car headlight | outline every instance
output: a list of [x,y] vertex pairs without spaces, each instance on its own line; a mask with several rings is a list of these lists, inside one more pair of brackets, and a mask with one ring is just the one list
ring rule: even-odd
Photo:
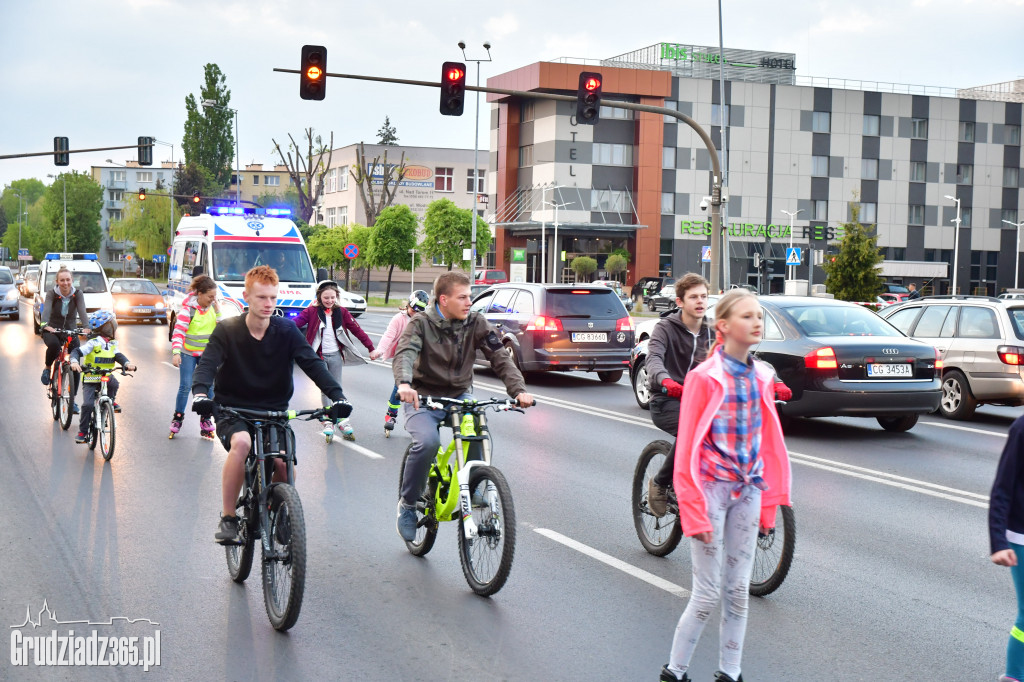
[[118,301],[115,305],[115,309],[118,311],[125,311],[130,307],[127,301]]
[[154,307],[158,310],[162,310],[166,307],[163,301],[158,301],[155,305]]
[[17,300],[19,297],[19,293],[17,289],[12,289],[7,292],[6,297],[9,300]]

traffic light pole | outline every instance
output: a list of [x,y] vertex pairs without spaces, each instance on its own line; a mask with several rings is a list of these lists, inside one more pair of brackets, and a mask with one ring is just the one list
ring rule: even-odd
[[[712,165],[712,181],[711,204],[712,226],[710,283],[712,293],[725,288],[722,275],[723,271],[724,251],[722,217],[722,172],[718,152],[708,132],[689,116],[669,108],[620,101],[608,100],[601,102],[601,106],[650,113],[674,118],[690,126],[698,135],[704,143],[708,151]],[[523,98],[571,102],[576,103],[579,97],[545,92],[520,91],[502,88],[471,86],[466,85],[465,90],[495,94],[501,94]],[[438,88],[442,87],[443,83],[426,81],[324,72],[324,76],[337,78]],[[301,74],[300,70],[274,67],[273,72]]]

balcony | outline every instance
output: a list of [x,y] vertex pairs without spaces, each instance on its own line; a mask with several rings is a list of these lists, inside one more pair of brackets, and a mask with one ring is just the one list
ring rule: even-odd
[[127,190],[127,184],[126,180],[115,180],[108,178],[106,182],[106,189],[114,189]]

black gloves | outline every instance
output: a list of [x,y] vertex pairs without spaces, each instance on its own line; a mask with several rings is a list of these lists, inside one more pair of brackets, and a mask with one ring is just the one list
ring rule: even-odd
[[347,418],[351,414],[353,407],[350,403],[345,400],[340,400],[333,402],[329,409],[329,417],[333,420],[339,420]]
[[207,397],[194,397],[192,405],[192,411],[203,417],[209,417],[214,414],[215,404],[213,400]]

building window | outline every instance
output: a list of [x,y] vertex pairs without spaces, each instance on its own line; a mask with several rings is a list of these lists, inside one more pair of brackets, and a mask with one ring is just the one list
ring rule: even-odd
[[927,139],[928,135],[928,119],[924,118],[911,118],[911,138],[916,139]]
[[326,225],[330,228],[335,226],[336,222],[336,207],[328,207],[326,210]]
[[1005,134],[1006,144],[1013,145],[1019,145],[1021,138],[1021,127],[1018,125],[1005,125]]
[[812,162],[811,175],[818,177],[827,177],[828,173],[828,156],[812,156]]
[[142,183],[153,183],[153,175],[151,171],[146,171],[144,172],[137,172],[137,182]]
[[[721,126],[721,105],[717,104],[712,104],[711,126]],[[730,105],[726,105],[725,108],[726,124],[731,126],[731,116]]]
[[519,167],[523,168],[532,166],[534,162],[533,155],[533,145],[525,145],[519,148]]
[[[437,167],[435,170],[435,191],[446,192],[453,192],[454,174],[454,169],[449,167]],[[532,145],[531,150],[532,153]]]
[[348,182],[349,172],[348,166],[342,166],[338,168],[339,177],[338,188],[339,191],[344,191],[348,189]]
[[280,186],[280,176],[264,176],[264,184],[268,186]]
[[467,169],[467,193],[472,193],[475,191],[478,194],[482,194],[486,193],[485,188],[485,169],[478,169],[477,186],[475,190],[474,189],[474,169]]
[[338,217],[337,224],[342,225],[348,225],[348,206],[342,206],[338,208]]
[[[674,101],[666,101],[664,104],[665,108],[666,108],[678,111],[678,103]],[[662,118],[665,123],[676,123],[679,121],[674,117],[666,115]]]
[[330,170],[327,175],[327,179],[325,191],[327,193],[332,193],[337,191],[337,177],[338,169],[335,168]]
[[877,223],[877,203],[860,203],[860,210],[858,218],[861,224],[873,224]]
[[963,185],[968,185],[972,184],[973,178],[973,165],[967,164],[957,164],[957,173],[956,184]]
[[259,185],[259,175],[254,173],[252,177],[252,184],[255,185]]
[[675,215],[675,194],[670,192],[663,192],[661,195],[661,213],[664,215]]
[[628,213],[630,212],[628,195],[626,191],[622,190],[591,190],[591,202],[592,210],[601,212]]
[[811,214],[810,219],[816,221],[827,221],[827,200],[811,200]]
[[964,207],[961,211],[961,227],[972,227],[972,209],[969,207]]
[[674,169],[676,164],[676,147],[663,147],[662,169]]
[[908,225],[924,225],[924,205],[909,205],[908,210]]
[[527,99],[522,102],[521,107],[521,122],[533,121],[535,118],[535,100],[531,99]]
[[593,143],[593,165],[602,165],[633,166],[633,145],[624,144]]
[[126,182],[126,172],[123,170],[118,170],[116,171],[110,171],[110,180],[113,182]]
[[862,159],[861,178],[868,180],[878,180],[878,159]]
[[912,182],[926,182],[926,162],[911,162],[910,164],[910,176],[909,180]]
[[111,222],[116,221],[120,221],[122,218],[122,209],[110,209],[109,212],[109,218]]
[[820,112],[816,111],[812,113],[812,131],[820,133],[830,133],[830,112]]
[[237,185],[238,183],[238,177],[236,174],[232,173],[230,181],[230,185]]
[[863,136],[879,136],[880,132],[880,115],[864,115],[863,122]]
[[116,201],[118,202],[123,201],[123,190],[109,190],[109,196],[111,201]]
[[1001,220],[1016,224],[1018,222],[1017,219],[1018,213],[1017,209],[1002,209],[1001,216]]
[[1018,187],[1019,179],[1019,168],[1015,167],[1005,167],[1003,170],[1003,186],[1013,188]]
[[634,119],[634,112],[631,110],[604,106],[600,106],[600,119]]
[[975,123],[966,121],[959,122],[958,141],[971,143],[975,142]]

